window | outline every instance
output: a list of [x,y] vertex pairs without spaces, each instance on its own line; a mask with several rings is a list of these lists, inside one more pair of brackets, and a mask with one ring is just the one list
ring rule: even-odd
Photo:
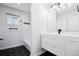
[[7,13],[7,24],[10,25],[19,25],[19,23],[18,16],[16,15],[11,14]]

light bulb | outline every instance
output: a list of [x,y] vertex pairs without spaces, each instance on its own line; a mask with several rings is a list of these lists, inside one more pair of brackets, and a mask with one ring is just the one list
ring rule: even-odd
[[69,3],[68,5],[70,8],[71,4],[71,3]]
[[54,13],[55,13],[54,9],[53,12]]
[[64,9],[65,7],[64,3],[63,3],[59,6]]
[[60,8],[57,8],[57,11],[60,11]]
[[22,3],[17,3],[17,5],[20,5]]
[[59,7],[55,6],[53,7],[56,9]]
[[50,11],[53,11],[53,8],[51,8]]
[[62,8],[65,9],[64,5]]

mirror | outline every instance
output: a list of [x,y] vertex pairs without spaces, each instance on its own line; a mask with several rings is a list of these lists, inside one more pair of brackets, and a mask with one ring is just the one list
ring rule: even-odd
[[63,32],[79,32],[79,15],[78,8],[79,4],[75,3],[73,3],[70,5],[67,4],[69,3],[65,3],[64,6],[64,8],[60,8],[60,10],[56,10],[56,29],[59,30],[57,29],[62,29]]

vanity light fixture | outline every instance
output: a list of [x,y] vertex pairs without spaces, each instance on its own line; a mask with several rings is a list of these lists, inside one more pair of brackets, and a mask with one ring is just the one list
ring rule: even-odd
[[51,7],[51,12],[53,13],[57,12],[52,8]]
[[60,11],[59,7],[60,5],[60,3],[49,3],[49,4],[51,8],[51,10],[54,14],[56,11],[56,10]]
[[64,3],[60,4],[62,3],[49,3],[49,4],[51,8],[51,12],[52,10],[55,14],[56,11],[60,11],[61,7],[62,8],[64,9],[65,7],[64,8]]
[[[67,3],[49,3],[49,4],[52,10],[53,9],[57,11],[60,11],[61,9],[65,9],[65,4]],[[66,5],[70,7],[70,6],[73,4],[69,3]]]

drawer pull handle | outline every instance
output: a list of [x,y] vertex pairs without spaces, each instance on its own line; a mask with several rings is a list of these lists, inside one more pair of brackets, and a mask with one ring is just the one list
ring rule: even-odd
[[3,40],[1,37],[0,40]]

